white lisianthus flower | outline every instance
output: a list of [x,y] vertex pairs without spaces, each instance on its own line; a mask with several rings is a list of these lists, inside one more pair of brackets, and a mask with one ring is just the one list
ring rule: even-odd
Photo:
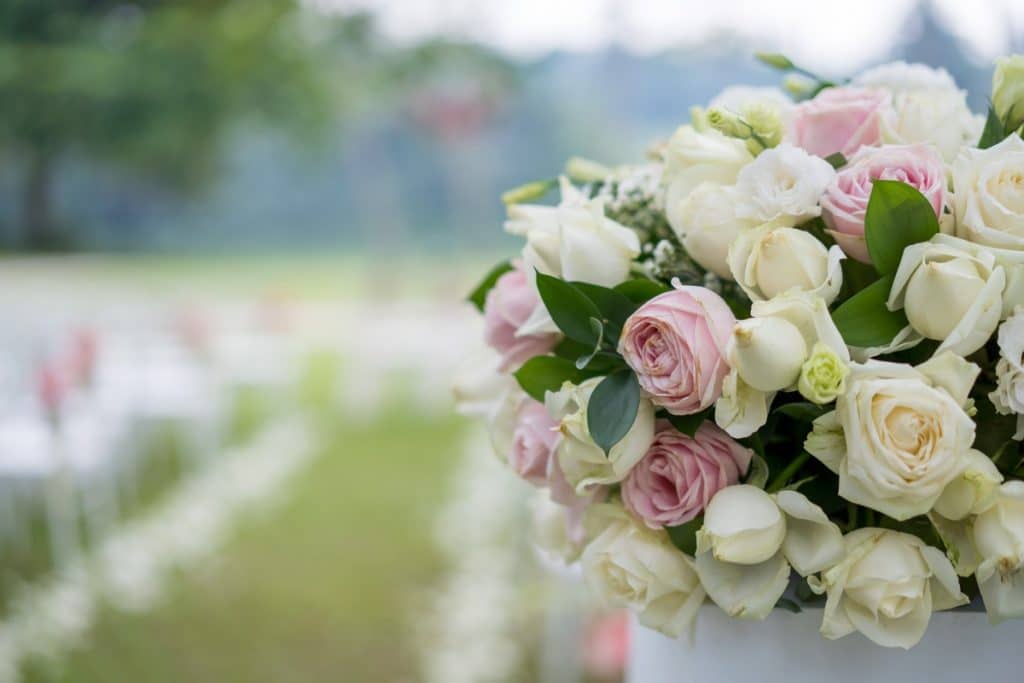
[[950,609],[968,602],[967,596],[961,592],[956,573],[948,558],[938,549],[927,545],[916,536],[896,531],[862,527],[844,536],[845,557],[818,577],[810,577],[807,582],[816,593],[827,595],[821,632],[827,639],[837,639],[857,630],[878,645],[908,649],[919,642],[926,630],[933,611]]
[[648,399],[641,399],[636,418],[626,435],[612,447],[607,455],[591,438],[587,424],[587,407],[591,394],[602,378],[591,378],[577,386],[566,382],[559,392],[547,392],[545,405],[552,418],[558,422],[562,437],[555,449],[555,455],[568,483],[581,495],[591,486],[599,484],[610,484],[622,481],[635,464],[645,455],[654,438],[655,419],[653,406]]
[[978,244],[1014,251],[1024,251],[1024,161],[1024,141],[1017,135],[1011,135],[997,145],[985,150],[970,148],[964,150],[951,166],[953,188],[952,203],[956,236]]
[[854,79],[854,84],[863,87],[884,89],[892,94],[892,114],[883,118],[881,130],[884,142],[892,144],[926,143],[933,145],[947,162],[952,161],[964,146],[976,143],[983,127],[983,120],[971,112],[966,101],[966,92],[958,88],[949,73],[943,69],[935,69],[922,64],[908,64],[904,62],[894,62],[867,70]]
[[1015,480],[1003,483],[997,493],[995,503],[976,517],[973,527],[973,539],[981,561],[976,572],[977,581],[990,619],[995,623],[1007,619],[1024,617],[1024,531],[1024,482]]
[[846,390],[846,379],[849,374],[848,358],[846,362],[830,347],[818,341],[812,350],[811,354],[801,367],[798,383],[798,390],[801,395],[808,400],[819,405],[824,405],[832,402]]
[[969,355],[983,346],[997,328],[1003,309],[1007,281],[1005,268],[999,264],[992,253],[969,242],[946,235],[938,234],[928,242],[911,245],[904,250],[888,299],[888,307],[892,310],[904,309],[911,327],[926,338],[941,341],[937,354],[947,350],[962,355]]
[[[930,511],[948,484],[963,474],[970,464],[968,453],[975,436],[975,425],[964,409],[968,392],[981,369],[948,352],[916,368],[901,364],[874,361],[852,366],[846,393],[837,398],[835,414],[829,413],[815,421],[815,429],[805,442],[805,449],[839,475],[839,494],[848,501],[872,508],[901,521]],[[836,427],[842,429],[843,439],[836,438]]]
[[828,304],[838,296],[843,281],[841,263],[845,256],[841,248],[835,245],[829,250],[810,233],[791,227],[774,227],[768,225],[742,232],[734,239],[729,249],[728,260],[733,278],[754,302],[767,300],[788,292],[804,292],[822,297]]
[[962,474],[947,485],[934,506],[934,512],[951,521],[959,521],[972,514],[978,514],[994,503],[997,489],[1003,480],[1003,476],[989,457],[976,449],[970,449],[967,453],[967,467]]
[[[602,199],[588,199],[566,179],[561,178],[562,202],[556,207],[515,204],[509,206],[505,229],[509,233],[525,237],[526,243],[522,255],[524,270],[533,282],[535,271],[569,280],[586,282],[610,287],[627,279],[632,261],[640,254],[640,241],[634,231],[606,217]],[[519,327],[518,334],[529,335],[558,331],[542,303],[538,303],[532,315]]]
[[686,198],[701,182],[712,182],[724,185],[733,185],[740,170],[754,159],[742,141],[726,136],[714,129],[699,130],[689,125],[684,125],[677,130],[668,141],[664,151],[664,169],[662,179],[665,190],[665,203],[668,219],[678,231],[673,221],[675,214],[673,207]]
[[696,570],[710,598],[730,616],[761,620],[769,614],[788,584],[791,566],[804,576],[832,565],[843,556],[842,536],[837,526],[829,520],[823,511],[797,491],[783,491],[773,495],[751,485],[735,485],[720,489],[705,510],[704,524],[697,536]]
[[1019,127],[1020,123],[1024,120],[1024,56],[1020,55],[1003,56],[996,59],[992,82],[992,104],[1001,121],[1006,122],[1013,128]]
[[800,224],[821,214],[820,199],[832,181],[836,172],[828,162],[790,144],[782,144],[760,154],[755,160],[742,168],[736,177],[736,188],[741,203],[737,210],[739,216],[763,222]]
[[774,111],[783,122],[787,122],[791,115],[794,104],[791,98],[779,88],[758,86],[731,86],[724,89],[709,102],[708,109],[725,109],[746,117],[750,110],[764,108]]
[[1000,352],[1000,358],[996,365],[997,383],[996,390],[989,394],[989,398],[999,413],[1005,415],[1016,414],[1018,418],[1017,429],[1014,439],[1024,440],[1024,306],[1015,308],[1015,313],[1000,326],[998,337]]
[[669,222],[689,255],[700,265],[723,279],[733,280],[728,263],[729,247],[740,233],[755,226],[754,220],[739,217],[735,211],[739,201],[734,187],[711,182],[703,182],[697,186],[682,200],[666,208]]
[[584,582],[609,607],[628,608],[636,614],[639,622],[670,637],[679,637],[689,628],[706,596],[690,558],[674,547],[665,532],[652,530],[630,516],[619,505],[606,504],[594,506],[587,511],[588,534],[593,526],[600,529],[584,550],[581,560]]

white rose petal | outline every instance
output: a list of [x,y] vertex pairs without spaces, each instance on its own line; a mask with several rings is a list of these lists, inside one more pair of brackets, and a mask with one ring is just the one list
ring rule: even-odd
[[740,218],[736,212],[737,201],[736,190],[732,187],[704,181],[680,201],[666,207],[666,214],[672,227],[689,255],[699,264],[723,279],[733,280],[728,263],[729,247],[739,234],[755,225],[751,219]]
[[999,484],[1003,481],[1003,477],[989,457],[978,450],[972,449],[967,452],[968,465],[963,474],[949,483],[935,504],[934,511],[947,519],[954,521],[961,520],[971,514],[979,514],[994,503]]
[[692,126],[687,125],[679,128],[669,140],[664,153],[665,166],[663,176],[666,196],[665,204],[669,214],[669,220],[675,225],[670,208],[682,201],[702,182],[712,182],[724,185],[733,185],[740,170],[754,159],[743,141],[728,137],[713,129],[698,131]]
[[711,552],[700,554],[695,558],[695,568],[708,595],[720,608],[732,617],[748,619],[764,619],[769,615],[789,584],[790,568],[781,550],[768,559],[757,564],[736,564],[717,560]]
[[970,148],[964,150],[952,165],[953,196],[952,201],[956,235],[971,242],[1001,249],[1024,252],[1024,141],[1017,135],[1010,135],[1000,143],[986,150]]
[[732,276],[753,301],[764,301],[790,292],[803,292],[820,296],[829,304],[838,295],[842,285],[841,261],[846,257],[838,246],[828,249],[808,232],[789,227],[765,226],[740,233],[730,246],[728,260]]
[[726,487],[717,492],[705,509],[703,528],[697,533],[697,555],[709,551],[717,560],[734,564],[756,564],[766,561],[779,551],[786,533],[785,518],[770,495],[761,489],[748,485],[735,485]]
[[786,559],[802,577],[829,568],[840,561],[844,553],[842,534],[837,525],[831,521],[820,507],[812,503],[802,494],[796,491],[784,491],[775,494],[776,503],[786,516],[786,535],[782,548]]
[[976,548],[982,560],[976,572],[977,581],[990,619],[995,623],[1006,619],[1024,617],[1024,514],[1024,481],[1008,481],[1000,486],[995,504],[977,516],[973,526],[973,536]]
[[753,388],[743,381],[736,370],[732,369],[723,381],[722,393],[715,406],[715,423],[734,438],[745,438],[754,433],[767,422],[770,406],[775,394],[774,392],[763,392]]
[[743,381],[755,389],[765,392],[779,391],[795,384],[799,377],[801,368],[810,353],[805,341],[798,328],[783,318],[775,317],[763,317],[739,321],[735,326],[727,354],[730,366],[736,370]]

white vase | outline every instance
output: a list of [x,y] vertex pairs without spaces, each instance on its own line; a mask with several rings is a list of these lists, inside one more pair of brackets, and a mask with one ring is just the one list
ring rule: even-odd
[[1011,621],[992,627],[984,612],[935,612],[923,640],[909,651],[877,646],[857,632],[835,641],[826,640],[818,633],[823,612],[815,607],[796,614],[777,610],[762,623],[732,619],[711,604],[701,607],[692,635],[673,640],[633,622],[631,655],[627,683],[742,683],[748,681],[798,683],[863,683],[867,681],[931,682],[976,680],[991,681],[1024,681],[1024,621]]

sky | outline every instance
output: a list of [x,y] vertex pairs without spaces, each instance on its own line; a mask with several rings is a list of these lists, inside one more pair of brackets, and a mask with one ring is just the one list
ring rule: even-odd
[[[701,43],[718,36],[736,35],[758,49],[784,52],[799,63],[829,73],[860,67],[882,56],[905,28],[908,15],[919,8],[917,0],[374,0],[306,0],[310,4],[328,11],[370,10],[378,19],[380,31],[402,45],[438,35],[480,42],[517,58],[535,58],[555,50],[578,52],[595,51],[615,45],[641,55]],[[1024,3],[1020,0],[929,0],[940,18],[980,59],[989,60],[1011,50],[1011,34],[1024,31]]]

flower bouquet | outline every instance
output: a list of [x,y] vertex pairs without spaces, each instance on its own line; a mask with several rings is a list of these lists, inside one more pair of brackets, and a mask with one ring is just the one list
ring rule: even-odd
[[[525,240],[521,255],[494,268],[469,297],[483,313],[490,356],[472,361],[455,386],[463,407],[486,417],[496,452],[523,478],[542,489],[536,513],[537,544],[567,561],[580,561],[587,586],[611,605],[631,608],[640,624],[677,638],[686,631],[707,599],[737,619],[763,620],[777,608],[798,612],[817,605],[822,636],[835,640],[857,630],[879,646],[911,648],[924,636],[933,612],[966,605],[979,596],[992,622],[1024,616],[1024,162],[1024,56],[998,60],[988,116],[974,115],[947,71],[899,62],[873,68],[841,84],[816,77],[779,54],[758,57],[786,73],[783,89],[728,87],[638,165],[611,168],[573,158],[560,179],[534,182],[506,193],[507,231]],[[535,203],[557,186],[558,205]]]

